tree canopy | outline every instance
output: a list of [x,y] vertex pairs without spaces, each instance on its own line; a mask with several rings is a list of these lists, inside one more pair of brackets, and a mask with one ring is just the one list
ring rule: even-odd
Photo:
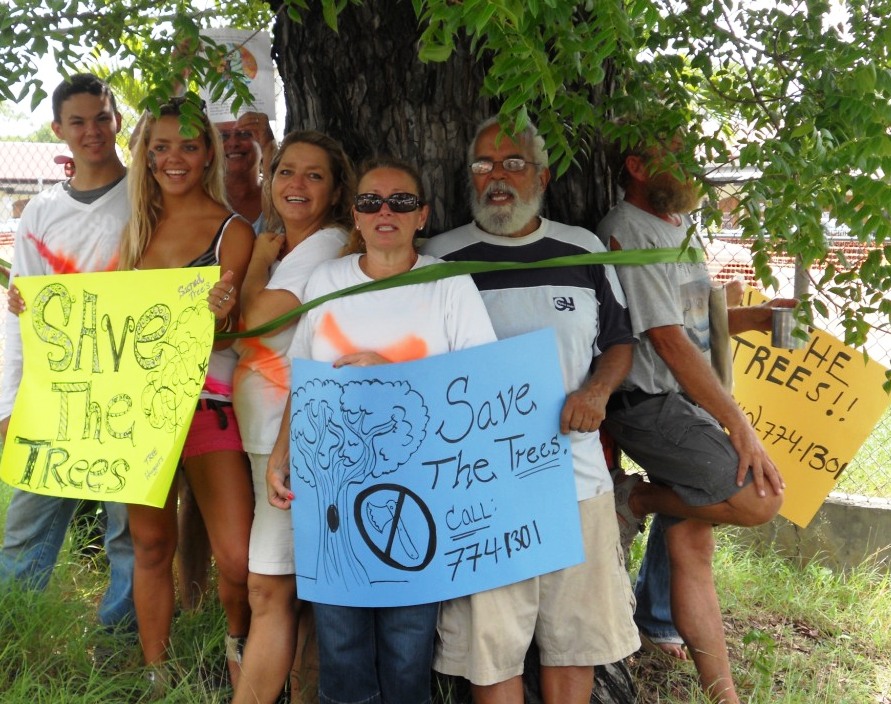
[[[521,127],[533,119],[547,139],[554,171],[561,175],[583,159],[606,164],[607,144],[667,138],[682,129],[695,136],[698,152],[677,157],[685,168],[732,167],[758,176],[742,184],[735,213],[744,236],[752,240],[756,273],[763,282],[770,282],[769,260],[776,254],[791,256],[805,268],[823,261],[825,274],[814,284],[831,295],[809,299],[803,311],[844,317],[847,343],[863,344],[871,322],[891,328],[891,228],[889,220],[891,157],[891,66],[889,62],[891,0],[842,5],[824,0],[743,3],[727,0],[396,0],[385,5],[411,7],[418,24],[417,54],[423,62],[448,62],[464,50],[483,72],[481,94],[501,107],[502,124]],[[140,80],[147,91],[143,106],[155,108],[186,75],[193,85],[247,97],[245,84],[229,83],[217,71],[220,57],[205,53],[202,32],[209,25],[261,29],[305,22],[315,9],[324,22],[316,31],[337,32],[341,18],[355,6],[374,5],[373,0],[285,0],[193,3],[182,0],[18,0],[0,9],[0,99],[43,98],[46,90],[35,77],[37,57],[51,52],[63,74],[84,70],[84,55],[111,58],[118,71]],[[851,237],[874,246],[863,262],[853,267],[829,258],[824,222],[827,217],[850,229]],[[718,210],[708,204],[702,212],[705,223],[717,223]],[[841,312],[826,311],[829,299]]]

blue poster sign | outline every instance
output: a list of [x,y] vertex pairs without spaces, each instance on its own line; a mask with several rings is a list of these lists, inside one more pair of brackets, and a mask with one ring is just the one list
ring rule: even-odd
[[508,584],[576,564],[584,560],[569,439],[559,433],[559,417],[565,395],[553,331],[544,330],[490,344],[408,363],[335,369],[327,363],[293,359],[290,442],[292,503],[298,588],[302,600],[351,606],[394,606],[439,601]]

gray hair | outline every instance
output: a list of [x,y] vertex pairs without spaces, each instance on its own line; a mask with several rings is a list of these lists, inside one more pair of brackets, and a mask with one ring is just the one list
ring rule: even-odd
[[[538,164],[535,171],[539,172],[549,164],[549,158],[544,139],[539,133],[535,125],[530,122],[524,130],[515,136],[505,131],[504,134],[523,146],[527,146],[531,151],[532,161]],[[493,125],[499,124],[497,116],[493,116],[480,123],[468,148],[467,155],[467,164],[472,163],[475,159],[475,148],[481,133]]]

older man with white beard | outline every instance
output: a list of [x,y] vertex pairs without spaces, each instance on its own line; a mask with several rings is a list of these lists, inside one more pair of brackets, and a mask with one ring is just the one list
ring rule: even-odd
[[[522,669],[526,650],[534,636],[541,652],[541,694],[547,704],[580,704],[590,702],[594,666],[615,662],[633,653],[640,645],[632,617],[632,597],[622,557],[613,500],[613,488],[597,433],[604,416],[606,401],[629,370],[633,343],[624,297],[612,267],[581,265],[561,268],[491,272],[474,276],[499,339],[546,327],[555,329],[566,395],[560,419],[561,431],[570,435],[586,559],[585,563],[511,585],[447,602],[442,606],[434,666],[439,672],[469,678],[476,703],[523,703]],[[605,251],[593,232],[544,219],[539,214],[550,175],[543,140],[532,127],[517,135],[504,135],[495,119],[482,123],[468,152],[474,222],[430,239],[424,251],[447,260],[537,261],[559,256]]]

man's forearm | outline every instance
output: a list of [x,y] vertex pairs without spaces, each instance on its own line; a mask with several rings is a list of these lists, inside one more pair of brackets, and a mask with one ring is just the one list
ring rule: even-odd
[[632,365],[634,344],[620,344],[611,346],[596,358],[593,371],[584,388],[594,393],[601,394],[608,396],[615,391],[630,371]]
[[677,326],[648,331],[656,351],[666,364],[687,396],[711,414],[726,428],[730,429],[748,421],[733,398],[724,389],[700,350],[690,341],[683,329]]

